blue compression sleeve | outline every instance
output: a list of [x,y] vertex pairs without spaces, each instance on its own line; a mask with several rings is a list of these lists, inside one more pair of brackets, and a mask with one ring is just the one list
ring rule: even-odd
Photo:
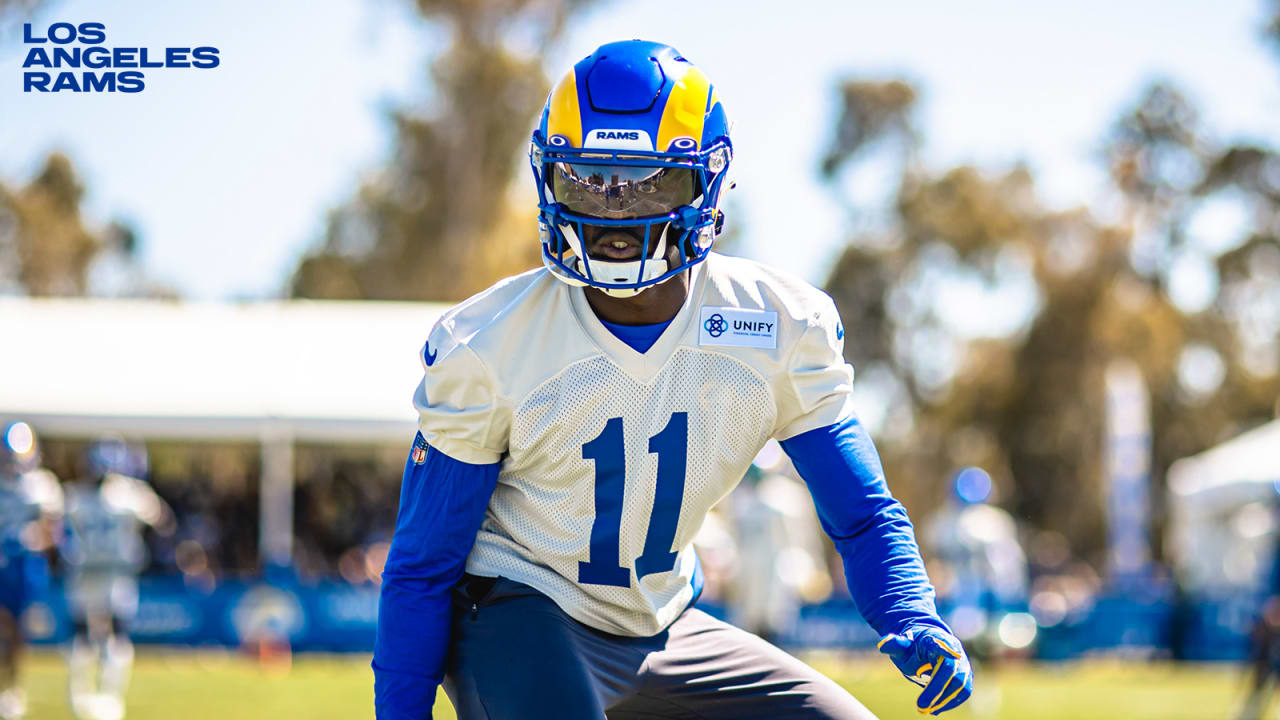
[[830,536],[842,558],[850,592],[861,615],[880,636],[901,632],[911,625],[932,625],[950,631],[938,616],[934,603],[934,590],[927,577],[910,521],[902,505],[891,496],[875,446],[855,415],[834,425],[805,432],[780,443],[809,487],[824,531]]
[[[373,669],[375,678],[375,707],[378,720],[423,720],[430,717],[436,690],[443,677],[450,622],[450,591],[462,574],[496,483],[500,464],[474,465],[458,461],[428,445],[424,463],[416,464],[411,454],[404,471],[396,529],[383,573]],[[420,434],[414,442],[417,448],[426,446]]]

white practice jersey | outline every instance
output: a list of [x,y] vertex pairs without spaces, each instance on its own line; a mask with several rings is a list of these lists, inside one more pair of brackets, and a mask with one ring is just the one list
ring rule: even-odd
[[145,481],[117,474],[108,474],[101,483],[75,483],[67,489],[65,517],[65,537],[61,553],[72,571],[95,571],[138,572],[146,562],[146,551],[142,536],[143,524],[156,524],[166,512],[163,502]]
[[498,483],[467,564],[468,573],[523,581],[554,599],[565,612],[585,624],[616,635],[649,636],[668,626],[691,603],[696,562],[692,542],[709,509],[735,486],[765,442],[833,424],[851,413],[852,368],[843,359],[843,330],[830,297],[802,281],[751,261],[714,254],[694,269],[688,300],[661,337],[642,355],[618,339],[593,315],[582,288],[568,286],[541,269],[510,278],[452,309],[434,326],[423,349],[424,377],[414,397],[426,442],[455,459],[474,464],[502,463]]

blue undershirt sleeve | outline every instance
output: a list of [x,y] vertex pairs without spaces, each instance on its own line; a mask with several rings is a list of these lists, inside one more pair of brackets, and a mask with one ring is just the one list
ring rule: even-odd
[[862,424],[853,415],[835,424],[805,432],[780,442],[811,492],[823,528],[842,557],[849,590],[861,615],[880,636],[905,631],[909,626],[930,625],[949,630],[937,613],[934,602],[934,590],[927,577],[910,521],[902,505],[890,494],[876,449]]
[[500,463],[477,465],[461,462],[425,444],[420,435],[415,441],[415,449],[426,447],[425,461],[417,464],[411,454],[404,470],[396,528],[383,572],[374,659],[376,717],[380,720],[422,720],[430,718],[437,688],[443,677],[450,625],[450,590],[461,576],[496,484]]

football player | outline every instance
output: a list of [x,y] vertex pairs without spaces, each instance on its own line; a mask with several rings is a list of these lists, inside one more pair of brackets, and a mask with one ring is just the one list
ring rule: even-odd
[[695,608],[702,582],[692,540],[709,509],[732,489],[770,436],[779,439],[809,487],[823,524],[843,558],[860,614],[882,635],[880,646],[909,678],[924,687],[917,708],[933,715],[960,705],[971,692],[970,666],[958,640],[938,616],[910,522],[886,485],[876,451],[850,406],[852,371],[842,356],[844,331],[830,297],[796,278],[756,263],[710,252],[724,217],[720,205],[734,151],[724,108],[708,77],[670,46],[640,40],[604,44],[554,85],[533,136],[530,154],[537,189],[543,268],[507,279],[447,312],[431,330],[421,353],[425,375],[414,396],[421,428],[406,466],[395,533],[383,580],[374,669],[378,717],[427,719],[439,683],[462,718],[873,718],[872,714],[839,685],[777,648]]
[[1016,521],[1008,512],[988,501],[994,489],[990,475],[979,467],[967,467],[956,473],[952,480],[951,498],[929,521],[922,534],[936,561],[950,576],[950,582],[942,596],[944,615],[958,635],[964,638],[976,658],[998,658],[1005,648],[998,631],[1003,619],[1011,613],[1026,612],[1028,605],[1028,571],[1025,554],[1019,542]]
[[40,452],[36,435],[26,422],[14,422],[0,428],[0,720],[12,720],[23,717],[26,711],[26,698],[17,681],[23,640],[21,618],[29,603],[47,586],[48,570],[43,551],[49,545],[50,525],[62,512],[62,493],[56,477],[49,471],[40,467]]
[[142,533],[144,523],[168,533],[175,523],[170,508],[142,478],[147,468],[145,450],[113,437],[91,442],[86,455],[88,479],[69,485],[67,490],[64,539],[60,549],[67,573],[67,591],[74,632],[69,658],[69,687],[73,712],[83,720],[116,720],[124,715],[124,697],[133,659],[133,648],[127,632],[138,606],[138,574],[147,562]]

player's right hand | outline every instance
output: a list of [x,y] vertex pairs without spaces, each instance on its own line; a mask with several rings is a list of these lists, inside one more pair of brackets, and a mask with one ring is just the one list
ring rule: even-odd
[[950,633],[935,627],[910,628],[901,634],[888,634],[877,643],[879,650],[890,657],[905,677],[923,688],[917,700],[917,710],[922,714],[938,715],[962,704],[971,694],[973,685],[971,665],[959,640]]

